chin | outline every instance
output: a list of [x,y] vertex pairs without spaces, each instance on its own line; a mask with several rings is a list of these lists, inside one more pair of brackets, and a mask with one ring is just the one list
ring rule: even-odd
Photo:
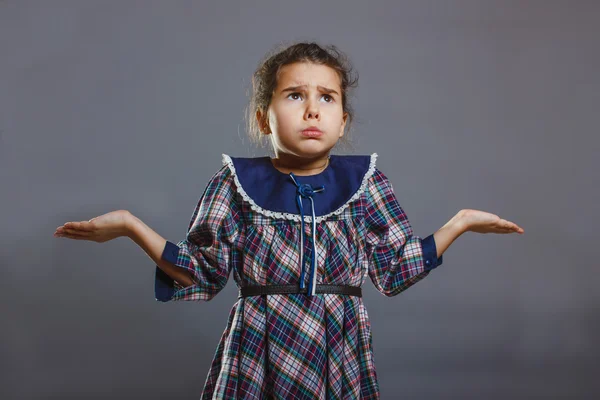
[[307,158],[312,158],[321,156],[328,153],[331,150],[332,146],[325,146],[322,144],[318,144],[320,145],[301,146],[295,149],[292,153],[300,157]]

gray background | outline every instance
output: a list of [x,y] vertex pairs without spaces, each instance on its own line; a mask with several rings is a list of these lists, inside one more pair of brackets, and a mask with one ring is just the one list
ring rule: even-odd
[[0,67],[1,307],[2,311],[0,397],[52,399],[95,398],[197,399],[237,290],[232,278],[222,293],[209,303],[159,303],[154,300],[154,264],[130,239],[122,238],[102,244],[51,237],[56,227],[67,221],[86,220],[112,210],[126,208],[170,241],[183,239],[192,211],[207,182],[221,164],[221,152],[236,156],[263,156],[267,151],[249,147],[243,121],[250,76],[262,56],[279,43],[314,39],[323,44],[335,44],[350,56],[361,77],[354,99],[358,119],[354,131],[355,154],[379,153],[379,167],[388,175],[417,235],[424,237],[438,229],[463,207],[491,211],[524,227],[525,235],[483,235],[470,232],[460,237],[445,254],[444,265],[409,290],[392,299],[381,296],[367,279],[365,302],[371,318],[376,365],[383,399],[519,398],[598,398],[600,299],[597,249],[598,203],[598,140],[600,2],[594,1],[300,1],[294,2],[108,1],[30,1],[0,0]]

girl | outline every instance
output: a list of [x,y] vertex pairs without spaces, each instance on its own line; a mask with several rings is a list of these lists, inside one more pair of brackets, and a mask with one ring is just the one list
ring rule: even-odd
[[415,235],[387,177],[376,166],[377,155],[329,155],[353,118],[347,93],[354,84],[346,58],[333,46],[325,48],[313,43],[297,43],[267,58],[255,72],[250,106],[252,131],[270,139],[276,157],[240,158],[223,155],[223,167],[212,176],[192,215],[186,238],[176,244],[166,240],[125,209],[113,212],[85,221],[67,223],[57,229],[55,236],[103,242],[122,236],[132,238],[156,264],[155,291],[156,300],[210,300],[225,286],[232,271],[239,290],[204,385],[202,399],[379,399],[379,390],[373,356],[369,318],[360,294],[367,273],[379,293],[393,297],[422,279],[443,262],[442,254],[463,232],[494,233],[524,233],[522,228],[493,214],[475,210],[461,210],[435,233],[423,239]]

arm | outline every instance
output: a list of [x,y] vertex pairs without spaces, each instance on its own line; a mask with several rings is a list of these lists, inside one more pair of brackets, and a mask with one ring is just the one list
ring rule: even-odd
[[443,226],[437,231],[433,235],[437,251],[437,257],[439,258],[458,237],[467,231],[466,226],[462,217],[462,210],[461,210]]
[[156,264],[165,273],[184,287],[193,285],[194,283],[190,274],[187,270],[174,265],[162,258],[163,253],[167,241],[138,218],[130,213],[126,219],[127,232],[127,236],[142,248],[146,253]]
[[436,244],[435,236],[432,234],[424,238],[415,235],[406,214],[399,204],[390,182],[382,172],[376,169],[369,181],[365,195],[366,204],[365,213],[366,249],[370,277],[378,291],[389,297],[394,296],[407,289],[428,275],[430,271],[443,263],[442,256],[437,257],[449,244],[457,235],[457,231],[451,228],[455,224],[447,224],[446,228],[440,229],[442,238],[437,240],[443,242],[443,236],[451,239],[438,250]]

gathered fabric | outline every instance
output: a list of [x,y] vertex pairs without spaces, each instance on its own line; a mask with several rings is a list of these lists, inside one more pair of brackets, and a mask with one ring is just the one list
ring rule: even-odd
[[[233,158],[223,155],[224,165],[210,180],[192,215],[186,238],[176,243],[167,241],[161,258],[188,271],[194,283],[184,287],[156,267],[155,296],[158,301],[210,301],[225,287],[231,275],[241,294],[243,288],[250,290],[235,300],[205,379],[201,399],[302,399],[311,400],[380,399],[380,394],[369,318],[360,289],[368,277],[379,293],[388,297],[396,296],[424,278],[443,261],[438,257],[432,234],[423,239],[415,235],[406,215],[400,206],[387,177],[375,167],[375,156],[331,156],[329,167],[317,175],[299,177],[276,170],[267,158]],[[266,292],[251,292],[262,286]],[[304,208],[306,200],[310,201],[310,210]],[[310,242],[305,244],[305,235],[310,235]]]

